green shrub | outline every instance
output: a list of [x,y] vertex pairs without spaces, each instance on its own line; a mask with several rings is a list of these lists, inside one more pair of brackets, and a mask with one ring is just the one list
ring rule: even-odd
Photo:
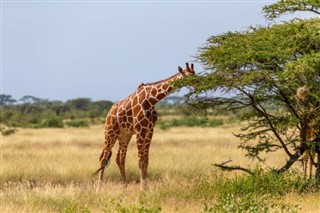
[[223,119],[211,119],[213,120],[209,120],[207,125],[209,126],[207,127],[215,127],[223,125],[224,123]]
[[295,172],[283,174],[277,174],[273,172],[265,172],[258,169],[254,171],[254,175],[245,175],[234,179],[230,179],[223,177],[214,178],[215,181],[209,180],[205,180],[200,181],[196,191],[192,194],[206,198],[212,198],[212,196],[218,197],[217,202],[212,205],[205,203],[204,206],[204,212],[217,212],[221,213],[228,212],[299,212],[299,206],[285,203],[281,201],[281,197],[294,191],[299,193],[312,192],[312,191],[317,192],[320,188],[320,184],[315,180],[307,180],[300,176]]
[[235,116],[229,116],[226,121],[227,124],[237,124],[241,122],[241,119],[239,117]]
[[37,127],[44,128],[63,128],[64,125],[63,124],[62,120],[57,117],[51,117],[43,121],[41,125]]
[[113,212],[126,213],[160,213],[161,211],[161,207],[150,207],[144,206],[146,205],[142,203],[138,206],[134,205],[126,206],[121,202],[117,202],[113,204],[115,205],[115,211]]
[[199,182],[198,189],[202,189],[202,193],[206,193],[206,191],[217,194],[232,194],[236,196],[244,196],[253,193],[260,196],[267,194],[271,194],[275,196],[281,196],[290,192],[295,191],[299,193],[314,191],[316,192],[320,190],[320,183],[316,180],[307,180],[297,172],[293,172],[284,174],[279,174],[272,172],[264,172],[260,170],[256,170],[253,175],[245,175],[234,179],[222,178],[217,178],[213,185],[212,181],[203,180]]
[[[255,197],[260,197],[268,195],[271,198],[276,199],[285,195],[293,192],[300,193],[310,193],[312,192],[316,193],[320,191],[320,186],[319,182],[315,179],[308,180],[304,178],[300,173],[300,176],[297,172],[293,172],[284,174],[277,174],[273,172],[264,172],[256,170],[254,175],[245,175],[235,178],[230,179],[224,176],[218,177],[207,178],[199,180],[196,186],[192,192],[192,196],[199,198],[203,198],[208,200],[217,197],[221,197],[224,199],[232,199],[227,197],[227,196],[233,195],[235,199],[239,199],[248,195]],[[222,200],[219,202],[227,202],[227,200]],[[239,201],[244,205],[243,201]],[[271,199],[269,203],[273,201]]]
[[200,126],[205,126],[208,121],[206,118],[201,118],[193,116],[188,116],[183,119],[179,120],[178,120],[177,124],[179,125],[177,126],[186,126],[191,127],[198,126],[202,127]]
[[80,206],[77,204],[76,204],[72,206],[64,209],[63,212],[64,213],[90,213],[90,210],[85,206]]
[[162,121],[160,120],[157,125],[161,130],[166,130],[170,128],[170,126],[168,122]]
[[265,195],[260,196],[256,196],[253,194],[249,194],[242,196],[236,196],[229,194],[219,197],[216,205],[210,206],[205,203],[204,208],[204,212],[228,213],[231,212],[244,213],[254,213],[259,212],[263,213],[272,212],[287,212],[294,213],[298,212],[299,208],[297,205],[292,205],[281,202],[273,201],[271,196]]
[[202,117],[191,116],[187,116],[180,119],[173,119],[169,121],[161,121],[161,119],[158,123],[159,128],[163,130],[170,129],[168,128],[175,127],[183,126],[190,127],[196,127],[194,126],[201,127],[215,127],[223,125],[223,119],[212,119],[212,120]]
[[83,120],[72,120],[74,121],[67,122],[66,125],[72,127],[88,127],[89,125],[87,121]]

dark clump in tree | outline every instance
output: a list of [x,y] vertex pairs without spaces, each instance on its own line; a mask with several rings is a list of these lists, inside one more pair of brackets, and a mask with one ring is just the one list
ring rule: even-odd
[[[194,86],[188,95],[189,104],[194,107],[202,109],[211,108],[233,110],[241,110],[243,119],[247,121],[247,126],[236,135],[241,141],[239,148],[246,150],[246,156],[263,162],[268,159],[261,157],[263,153],[271,153],[282,149],[288,157],[287,162],[282,168],[273,169],[278,172],[283,172],[289,169],[307,149],[318,153],[318,159],[315,163],[317,168],[316,176],[320,179],[320,131],[319,127],[320,115],[320,18],[315,18],[307,20],[300,20],[296,19],[280,24],[276,24],[266,27],[253,27],[243,32],[229,32],[210,37],[205,45],[201,48],[197,57],[207,71],[189,81],[181,83]],[[264,8],[267,18],[274,18],[286,12],[303,11],[312,11],[319,14],[319,1],[292,1],[279,2]],[[296,93],[300,87],[307,88],[308,94],[303,101],[298,99]],[[224,169],[239,169],[252,173],[248,169],[238,166],[228,166],[227,162],[216,165]],[[236,94],[237,98],[219,97],[212,95],[214,91]],[[308,137],[311,128],[313,130],[315,137]]]

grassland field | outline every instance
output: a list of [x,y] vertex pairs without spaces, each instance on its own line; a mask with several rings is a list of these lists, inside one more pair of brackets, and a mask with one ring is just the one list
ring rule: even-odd
[[[227,193],[225,181],[233,182],[249,175],[242,172],[224,172],[211,165],[232,159],[234,163],[244,166],[255,167],[258,163],[244,157],[244,153],[237,148],[239,140],[232,135],[241,128],[241,124],[232,124],[214,128],[180,127],[163,130],[156,128],[150,150],[148,191],[140,192],[137,151],[134,137],[129,146],[127,155],[126,168],[129,183],[126,189],[121,185],[119,172],[113,155],[110,166],[105,171],[104,183],[100,192],[94,192],[97,178],[91,175],[99,166],[98,160],[103,144],[103,125],[91,126],[87,128],[39,129],[19,129],[15,134],[1,137],[0,212],[148,212],[256,212],[262,210],[266,212],[320,212],[320,192],[316,190],[310,190],[306,192],[299,192],[298,187],[286,190],[285,193],[259,192],[258,188],[247,193],[241,192],[242,188],[235,188]],[[286,159],[282,152],[269,156],[269,165],[258,165],[262,167],[275,167],[283,165]],[[244,207],[236,207],[238,211],[226,206],[237,202]],[[298,175],[303,172],[300,164],[296,164],[294,168]],[[117,144],[112,151],[117,153]]]

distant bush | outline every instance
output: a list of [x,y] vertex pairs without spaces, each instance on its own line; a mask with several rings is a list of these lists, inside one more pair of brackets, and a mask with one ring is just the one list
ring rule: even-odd
[[41,125],[37,126],[39,128],[63,128],[64,126],[62,120],[57,117],[51,117],[43,121]]
[[165,130],[172,127],[184,126],[189,127],[196,127],[194,126],[203,127],[215,127],[223,125],[223,119],[209,119],[202,117],[191,116],[187,116],[180,119],[173,119],[169,121],[160,121],[158,125],[159,125],[159,128]]
[[89,125],[87,121],[83,120],[76,120],[68,122],[65,124],[70,127],[88,127]]
[[229,124],[237,124],[241,122],[241,118],[236,116],[230,116],[226,119],[226,123]]
[[207,124],[208,124],[209,127],[215,127],[223,125],[224,123],[223,119],[211,119],[213,120],[209,120]]

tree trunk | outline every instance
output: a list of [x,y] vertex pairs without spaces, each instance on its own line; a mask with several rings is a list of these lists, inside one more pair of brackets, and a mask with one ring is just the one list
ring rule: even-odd
[[315,140],[316,144],[317,143],[315,148],[317,156],[316,166],[316,170],[315,177],[316,179],[320,180],[320,150],[319,135]]

